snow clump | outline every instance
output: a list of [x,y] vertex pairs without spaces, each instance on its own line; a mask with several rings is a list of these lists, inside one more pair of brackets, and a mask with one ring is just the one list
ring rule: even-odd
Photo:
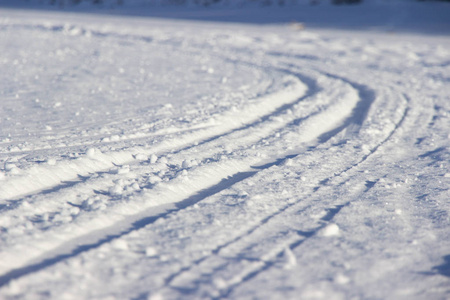
[[158,158],[155,154],[152,154],[150,157],[150,163],[152,163],[153,164],[157,162]]
[[319,230],[318,235],[321,236],[326,237],[330,237],[339,235],[339,233],[340,229],[339,229],[338,225],[334,224],[330,224]]
[[56,164],[56,160],[52,158],[48,158],[50,159],[47,159],[47,164],[52,166]]
[[115,239],[111,244],[111,245],[114,249],[121,250],[128,250],[128,244],[125,240],[121,239]]
[[134,157],[136,160],[145,161],[149,159],[148,156],[142,153],[139,153],[134,156]]
[[297,264],[297,260],[294,254],[290,248],[288,247],[286,247],[283,252],[283,256],[285,259],[285,263],[283,268],[287,270],[294,268]]
[[86,155],[91,158],[95,157],[97,153],[101,152],[98,149],[94,148],[90,148],[86,151]]
[[147,247],[145,251],[145,255],[148,257],[154,257],[158,255],[158,251],[154,248],[152,247]]

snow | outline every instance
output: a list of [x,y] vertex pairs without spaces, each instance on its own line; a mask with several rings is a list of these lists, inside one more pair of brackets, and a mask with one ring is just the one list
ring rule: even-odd
[[320,230],[319,230],[318,234],[321,236],[326,237],[336,236],[339,235],[339,226],[335,224],[328,224],[328,225]]
[[0,295],[2,299],[350,299],[386,298],[405,299],[444,299],[449,297],[450,198],[450,37],[449,7],[448,3],[397,1],[367,1],[357,6],[310,5],[303,2],[291,7],[156,7],[151,11],[138,1],[113,10],[85,5],[64,10],[31,2],[4,1],[0,9],[0,183]]

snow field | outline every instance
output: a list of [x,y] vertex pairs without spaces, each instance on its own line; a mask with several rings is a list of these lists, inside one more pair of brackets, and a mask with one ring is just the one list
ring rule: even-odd
[[[183,29],[169,22],[121,19],[121,25],[104,25],[95,18],[71,16],[64,26],[55,14],[51,25],[35,16],[30,22],[17,17],[2,18],[3,29],[16,44],[15,32],[32,39],[34,34],[74,50],[80,46],[78,59],[95,56],[95,45],[102,45],[100,58],[110,62],[95,67],[95,59],[82,67],[94,66],[95,74],[86,77],[77,71],[71,59],[61,59],[58,69],[50,63],[44,87],[53,84],[51,73],[63,69],[65,79],[74,74],[77,85],[61,85],[54,92],[30,91],[20,94],[18,99],[54,99],[55,122],[49,125],[44,112],[33,120],[20,119],[24,127],[2,118],[2,129],[13,133],[2,142],[1,198],[0,295],[6,298],[108,299],[255,298],[347,299],[352,298],[444,298],[448,293],[448,277],[441,275],[443,257],[448,254],[448,134],[448,55],[446,39],[416,36],[403,40],[377,33],[362,35],[330,31],[298,32],[284,25],[262,27],[216,24],[207,29],[193,22],[183,22]],[[82,94],[96,76],[110,74],[112,69],[125,76],[106,84],[112,96],[96,92],[87,97],[85,119],[65,128],[65,121],[79,103],[69,96],[63,101],[57,93]],[[4,107],[15,117],[34,112],[28,101],[19,101],[21,107],[7,101]],[[20,45],[5,47],[8,61],[27,56]],[[151,81],[132,74],[140,74],[137,65],[145,72],[160,69]],[[32,68],[17,74],[12,67],[13,79],[33,78]],[[12,83],[10,91],[1,95],[14,98],[19,85]],[[47,43],[37,43],[35,48],[45,53]],[[44,126],[30,135],[28,129],[37,124]],[[117,114],[95,114],[112,108]],[[125,57],[124,64],[114,61],[113,57]],[[35,63],[49,61],[37,55]],[[131,91],[135,96],[119,99]],[[169,52],[172,60],[161,60]],[[117,102],[104,100],[117,97]],[[120,55],[129,51],[136,55]]]

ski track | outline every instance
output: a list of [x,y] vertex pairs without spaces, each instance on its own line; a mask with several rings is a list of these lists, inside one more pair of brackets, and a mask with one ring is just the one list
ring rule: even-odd
[[[235,124],[217,129],[214,125],[206,125],[199,128],[184,128],[170,133],[185,138],[175,146],[161,143],[154,147],[159,151],[140,149],[125,149],[106,159],[107,163],[95,165],[83,174],[75,172],[59,182],[25,193],[12,193],[2,196],[6,201],[0,205],[0,213],[14,212],[24,201],[44,201],[49,197],[57,199],[67,191],[72,193],[77,190],[94,195],[114,198],[109,189],[113,181],[124,177],[120,172],[126,165],[138,178],[148,176],[148,159],[140,160],[135,157],[141,153],[171,158],[167,168],[170,179],[179,178],[177,174],[192,167],[179,166],[184,157],[192,157],[201,162],[193,171],[196,175],[203,173],[212,174],[211,181],[185,190],[177,201],[146,206],[142,212],[133,207],[130,213],[116,217],[106,225],[95,225],[92,230],[86,228],[59,241],[50,241],[51,247],[38,250],[19,263],[8,265],[0,276],[0,287],[6,286],[13,281],[26,277],[99,248],[113,241],[146,228],[157,221],[177,214],[208,198],[217,196],[252,177],[258,176],[291,160],[319,149],[332,154],[335,148],[341,147],[347,140],[357,137],[356,142],[364,144],[363,138],[359,136],[371,110],[379,98],[385,96],[375,87],[358,82],[343,75],[323,70],[316,64],[320,58],[310,55],[294,55],[273,51],[268,53],[268,65],[259,65],[250,60],[238,60],[224,55],[216,56],[236,64],[248,65],[263,72],[275,71],[295,79],[307,88],[285,97],[294,99],[280,105],[274,105]],[[185,295],[215,299],[230,298],[238,287],[250,282],[262,273],[280,264],[282,258],[320,234],[328,225],[332,224],[336,216],[356,199],[360,198],[377,184],[379,179],[365,181],[363,185],[347,192],[344,203],[337,201],[322,204],[326,214],[313,222],[303,224],[304,228],[282,232],[272,232],[285,217],[314,209],[323,194],[333,193],[334,186],[342,186],[362,172],[361,168],[402,130],[406,121],[413,122],[410,111],[420,109],[411,106],[413,101],[407,93],[393,90],[400,106],[389,131],[384,131],[366,152],[358,153],[345,165],[335,167],[331,176],[325,177],[308,189],[305,196],[278,208],[275,212],[265,215],[225,241],[218,244],[207,254],[191,260],[189,264],[169,273],[163,280],[163,285],[156,292],[176,298]],[[330,117],[326,112],[342,104],[338,101],[348,101],[352,106],[349,111],[341,114],[329,128],[317,130],[309,135],[301,136],[301,147],[275,152],[274,146],[264,145],[267,140],[290,134],[298,134],[298,128],[318,127]],[[58,34],[76,29],[77,35],[92,34],[98,38],[155,43],[155,38],[144,36],[98,31],[76,27],[20,24],[0,25],[0,30],[24,29],[54,32]],[[153,185],[145,187],[147,193],[126,195],[132,205],[143,204],[142,200],[150,195],[169,197],[174,196],[171,185],[183,185],[181,181],[170,181],[164,186],[168,191],[153,190]],[[227,162],[219,158],[230,141],[237,141],[228,147],[227,152],[244,152],[259,144],[267,155],[263,157],[234,157],[230,154]],[[85,212],[86,216],[97,214],[99,218],[120,209],[118,205],[112,205],[103,212]],[[439,155],[446,147],[442,146],[418,156],[423,159]],[[309,105],[309,110],[300,116],[289,115],[300,104]],[[427,126],[432,128],[444,108],[434,106],[434,115]],[[347,92],[340,98],[334,98],[329,85]],[[164,135],[156,133],[122,141],[160,137]],[[69,222],[60,226],[66,230],[78,226]],[[275,93],[267,92],[255,101],[272,97]],[[446,273],[446,264],[436,267],[437,272]],[[21,255],[21,251],[9,254],[11,259]],[[82,204],[67,202],[73,207],[82,208]],[[324,103],[316,102],[319,97],[325,97]],[[195,45],[190,45],[189,51],[198,50]],[[226,49],[231,54],[241,49]],[[53,233],[56,237],[60,233],[57,227]],[[295,62],[283,63],[292,58],[296,58]],[[177,43],[173,41],[160,41],[160,43]],[[302,65],[303,61],[310,61],[307,66]],[[266,249],[260,249],[258,244],[263,244]],[[350,102],[354,93],[357,99]],[[419,146],[424,138],[416,141]]]
[[[267,115],[259,116],[259,120],[239,128],[233,129],[226,133],[214,136],[206,139],[193,145],[183,146],[178,150],[171,153],[175,155],[199,145],[203,145],[206,143],[212,142],[219,138],[224,137],[235,132],[247,129],[260,124],[281,113],[287,110],[304,99],[302,96],[295,102],[283,105]],[[7,278],[9,279],[21,276],[24,274],[30,273],[29,270],[35,270],[40,268],[36,266],[45,266],[50,264],[49,261],[54,263],[70,256],[66,254],[62,255],[57,254],[55,258],[45,258],[44,260],[33,266],[27,266],[19,270],[11,271],[15,273],[4,275],[3,278]],[[85,177],[85,180],[63,182],[63,184],[49,187],[33,196],[44,195],[51,193],[56,192],[68,187],[72,187],[76,185],[87,181],[89,177]],[[257,173],[255,172],[247,172],[243,173],[229,174],[230,179],[220,183],[216,186],[208,188],[206,190],[214,190],[221,186],[228,186],[227,181],[235,182],[235,177],[243,177],[241,180]],[[312,80],[302,75],[303,80],[309,82],[309,89],[312,90],[306,97],[310,96],[315,93],[317,89],[314,85]],[[347,123],[355,121],[355,117],[350,117],[339,130],[333,130],[329,133],[325,133],[321,136],[332,135],[338,132],[347,126]],[[267,164],[263,167],[257,169],[262,170],[271,166],[274,164],[278,164],[284,161],[286,157],[281,157]],[[121,236],[122,234],[108,232],[108,236]],[[89,246],[82,246],[77,249],[89,249],[94,248]],[[134,221],[132,222],[126,222],[131,225],[135,222],[142,223],[142,220]],[[186,201],[194,203],[200,201],[190,201],[186,198],[182,203]],[[145,216],[143,219],[153,219],[152,216]],[[72,252],[77,253],[83,252],[76,249]],[[98,176],[101,172],[93,170],[91,173],[96,172]],[[111,170],[102,170],[102,172],[109,173]],[[3,280],[2,284],[8,283],[8,280]],[[209,196],[207,192],[204,196],[199,199]],[[298,123],[298,120],[294,120],[292,123]],[[98,242],[97,246],[101,245],[103,242]],[[59,27],[57,27],[58,31],[63,29]],[[101,239],[104,241],[109,241],[109,239]],[[248,176],[241,176],[241,174],[245,174]],[[293,157],[292,155],[288,155],[287,157]],[[99,191],[93,191],[99,194]],[[38,28],[42,30],[46,28]],[[49,29],[55,31],[54,28]],[[124,38],[122,35],[120,38]],[[125,38],[129,38],[127,35]],[[323,136],[321,139],[324,140]],[[79,175],[79,177],[84,178]]]
[[[254,260],[251,266],[243,266],[240,273],[228,281],[229,283],[222,287],[217,291],[199,296],[214,299],[224,299],[228,298],[235,288],[251,280],[259,274],[276,265],[275,259],[281,257],[286,248],[293,250],[300,246],[310,238],[314,236],[329,223],[331,223],[335,216],[339,213],[341,209],[349,205],[352,201],[340,204],[324,209],[329,212],[319,220],[324,221],[315,228],[304,231],[298,230],[295,236],[286,238],[286,240],[277,240],[273,247],[280,250],[268,253],[259,258],[255,257],[251,258],[242,257],[238,259],[231,257],[219,267],[217,267],[210,273],[203,271],[196,271],[201,274],[202,279],[191,280],[199,285],[205,282],[205,277],[209,277],[208,282],[214,286],[212,277],[217,276],[218,271],[225,269],[234,263],[243,261]],[[295,202],[284,207],[280,210],[273,214],[264,218],[257,226],[253,227],[244,234],[233,238],[232,240],[215,248],[210,255],[195,261],[188,267],[182,269],[166,278],[165,283],[181,294],[188,294],[199,290],[199,286],[192,287],[188,289],[172,285],[172,282],[189,271],[193,268],[198,268],[203,263],[208,270],[212,264],[206,260],[217,257],[228,258],[218,255],[220,251],[239,242],[244,239],[249,238],[252,234],[266,225],[274,218],[283,218],[282,214],[289,211],[298,211],[302,200]],[[340,177],[344,173],[357,168],[387,142],[388,142],[405,121],[409,108],[405,108],[403,115],[389,135],[372,149],[355,164],[346,169],[334,174],[334,176],[321,181],[321,184],[316,186],[308,197],[313,199],[315,193],[326,186],[327,182]],[[375,100],[373,96],[369,96],[367,101],[359,101],[366,105],[358,105],[354,110],[357,114],[350,119],[361,126],[368,111],[360,108],[364,107],[368,110],[370,103]],[[339,127],[332,131],[330,136],[325,140],[319,139],[323,143],[340,132],[352,122],[345,122],[345,126]],[[352,198],[360,198],[362,194],[367,192],[377,183],[368,181],[364,190]],[[356,84],[351,84],[355,87],[358,86],[361,95],[373,95],[367,88]],[[286,159],[295,157],[295,155],[280,159],[268,166],[277,165]],[[235,253],[245,253],[245,249],[241,249]],[[328,74],[331,77],[337,77],[345,81],[351,82],[342,78]],[[308,209],[303,207],[301,210]]]
[[[282,164],[287,159],[295,158],[299,154],[287,154],[289,155],[279,157],[274,160],[263,165],[254,167],[258,171],[236,173],[223,180],[219,184],[210,187],[180,202],[176,203],[177,208],[160,214],[156,214],[152,211],[152,215],[145,216],[141,219],[129,221],[125,220],[121,224],[127,224],[128,230],[119,232],[113,232],[107,231],[104,235],[98,242],[90,244],[85,243],[80,246],[80,241],[93,239],[88,234],[76,240],[77,247],[68,253],[59,253],[65,251],[50,251],[58,253],[52,257],[47,257],[38,263],[14,270],[0,277],[0,286],[7,284],[11,280],[16,279],[42,269],[69,258],[98,247],[105,243],[113,240],[129,233],[134,230],[138,230],[154,222],[159,218],[165,217],[169,214],[195,204],[205,198],[220,192],[225,189],[260,172],[273,166]],[[353,113],[344,121],[342,125],[326,133],[321,134],[318,138],[320,143],[324,143],[352,124],[356,124],[361,125],[370,106],[374,99],[371,92],[368,92],[367,87],[363,87],[341,78],[330,74],[325,75],[349,83],[354,88],[358,90],[359,95],[370,95],[369,97],[365,96],[359,101],[357,106],[353,109]],[[277,115],[291,107],[303,99],[301,98],[294,103],[285,105],[269,115],[263,116],[257,121],[241,128],[235,129],[227,133],[213,137],[199,143],[195,146],[202,145],[237,131],[244,130],[268,120],[271,117]],[[265,218],[257,227],[253,228],[244,236],[240,236],[214,250],[213,253],[218,253],[220,250],[249,235],[264,224],[274,217],[277,216],[295,204],[290,204],[275,214]],[[65,182],[62,186],[55,187],[41,192],[41,194],[46,194],[56,192],[61,189],[73,186],[83,181]],[[258,274],[257,269],[250,268],[250,273],[245,275],[243,281],[244,281]],[[301,244],[305,239],[300,239],[291,243],[289,247],[292,249]],[[395,129],[386,139],[371,151],[371,155],[394,133]],[[194,147],[188,146],[172,153],[177,154]],[[315,234],[321,227],[307,233],[307,237]],[[176,277],[181,274],[173,275],[167,280],[168,285]],[[361,159],[359,163],[351,167],[355,167],[370,156],[370,154]],[[331,214],[324,220],[331,221],[334,216]],[[270,262],[262,265],[264,269],[270,266]],[[314,189],[314,193],[318,191],[322,185],[319,185]],[[335,176],[339,176],[351,168],[348,168]],[[299,123],[297,119],[289,124],[291,125]],[[228,288],[224,296],[230,292],[232,288]],[[339,212],[334,208],[329,208],[330,211]],[[68,247],[63,245],[61,248],[65,249]],[[205,258],[194,264],[197,264],[207,258]],[[332,179],[327,178],[323,183]],[[403,120],[403,118],[396,127],[396,129]],[[73,241],[69,244],[76,244]],[[310,84],[310,88],[315,85]],[[308,97],[314,93],[309,93]],[[276,253],[276,257],[281,253]]]
[[[128,221],[124,220],[119,223],[122,225],[127,224],[130,229],[120,233],[108,231],[104,234],[106,238],[101,238],[99,242],[90,245],[90,244],[79,246],[75,250],[70,249],[71,254],[60,254],[56,251],[59,254],[49,258],[44,255],[44,259],[38,263],[33,265],[14,270],[0,278],[0,285],[4,285],[12,279],[22,276],[41,269],[72,256],[99,246],[106,242],[130,232],[141,228],[168,214],[168,212],[155,217],[152,210],[151,215],[145,216],[137,220],[135,216]],[[194,204],[203,199],[231,186],[236,183],[256,174],[258,172],[268,168],[273,165],[282,163],[287,158],[296,156],[294,155],[287,155],[289,156],[279,158],[260,167],[255,168],[258,171],[245,172],[241,172],[233,174],[229,174],[227,179],[220,181],[217,185],[209,187],[188,198],[177,203],[178,210]],[[188,146],[174,152],[171,154],[178,154],[197,146],[213,142],[219,138],[223,138],[230,134],[240,131],[248,129],[269,120],[270,117],[277,115],[293,106],[295,104],[303,100],[303,98],[299,98],[295,103],[285,105],[269,115],[263,116],[257,121],[241,128],[235,129],[227,133],[206,139],[195,146]],[[74,186],[89,181],[89,176],[80,181],[66,182],[59,186],[52,187],[34,195],[44,195],[60,191],[62,189]],[[88,234],[82,237],[80,241],[87,240],[91,240]],[[81,243],[78,238],[76,243],[73,242],[69,243],[79,245]],[[95,193],[101,193],[103,192],[94,190]],[[61,248],[66,249],[67,247],[63,245]],[[103,172],[108,173],[108,171]]]
[[[229,297],[233,290],[240,285],[245,283],[276,264],[275,258],[281,257],[286,248],[293,250],[303,244],[309,238],[315,235],[323,228],[334,219],[341,209],[350,204],[352,202],[348,202],[327,208],[328,213],[319,220],[324,222],[315,228],[304,231],[299,230],[294,237],[290,237],[285,240],[277,240],[275,247],[280,250],[269,253],[260,258],[240,258],[238,261],[255,260],[250,267],[243,267],[243,270],[234,278],[230,280],[231,284],[228,284],[220,289],[217,293],[208,294],[207,297],[213,299],[221,299]],[[211,254],[193,262],[191,266],[185,268],[173,274],[166,278],[165,283],[183,294],[199,290],[198,286],[191,290],[171,285],[174,280],[194,268],[199,268],[200,264],[204,263],[207,269],[212,264],[206,260],[219,256],[219,252],[250,236],[255,232],[267,224],[274,218],[283,218],[283,213],[290,211],[298,211],[302,200],[295,202],[284,207],[280,210],[273,214],[264,218],[257,226],[253,227],[244,234],[233,238],[232,240],[215,248]],[[314,188],[312,194],[307,197],[312,199],[315,193],[322,188],[326,187],[326,183],[357,167],[365,161],[393,136],[404,121],[407,114],[407,108],[402,118],[396,125],[393,131],[380,143],[374,148],[356,164],[336,174],[332,177],[327,178]],[[235,261],[231,256],[229,260],[209,274],[210,278],[216,275],[217,271],[224,269]],[[360,112],[351,120],[359,120],[358,124],[362,125],[363,119],[361,116],[365,116],[366,112],[356,108],[354,110]],[[377,182],[368,182],[366,188],[360,193],[365,193],[371,189]],[[268,166],[277,165],[281,163],[286,159],[295,157],[295,155],[280,159]],[[340,127],[332,131],[333,136],[337,134],[350,124],[348,124],[344,127]],[[361,94],[367,94],[367,87],[360,90]],[[198,271],[204,279],[206,273],[207,272]],[[245,249],[241,249],[236,253],[245,253]],[[197,282],[201,283],[205,280],[198,278]],[[370,97],[368,104],[374,100]],[[359,193],[355,198],[361,196]],[[214,280],[208,279],[210,283]],[[306,211],[306,208],[301,209]]]
[[[244,126],[232,128],[218,134],[213,131],[207,133],[199,136],[207,136],[199,138],[195,133],[203,128],[196,130],[191,138],[179,145],[177,149],[173,149],[172,145],[170,150],[163,146],[161,151],[152,150],[149,154],[167,155],[168,153],[173,154],[177,154],[184,150],[190,149],[198,145],[204,144],[226,135],[251,127],[267,120],[271,117],[275,116],[288,109],[302,100],[314,93],[314,91],[305,96],[297,97],[297,100],[285,104],[279,107],[273,106],[275,110],[266,114],[253,116],[249,119],[239,120],[240,123],[244,123]],[[28,196],[37,195],[41,193],[45,194],[52,190],[56,191],[67,186],[64,182],[82,178],[89,174],[99,174],[103,172],[108,173],[114,168],[108,167],[103,163],[100,167],[89,168],[89,171],[83,170],[86,174],[73,174],[66,177],[61,185],[57,183],[45,186],[40,189],[24,194],[20,191],[16,193],[10,193],[0,190],[0,199],[7,197],[8,200],[14,200],[24,196]],[[107,164],[112,164],[115,166],[133,163],[134,159],[129,156],[134,156],[138,153],[131,153],[125,150],[123,153],[125,158],[119,157],[115,157],[107,158]],[[153,40],[145,37],[126,35],[117,35],[110,33],[97,33],[97,35],[104,38],[109,37],[113,37],[121,39],[130,39],[130,38],[142,40],[150,44]],[[300,77],[300,83],[302,79],[310,84],[309,89],[313,88],[313,80],[299,74],[294,74],[286,70],[280,70],[286,74],[291,74]],[[50,29],[44,26],[37,26],[38,30],[49,30],[59,32],[63,30],[65,26],[53,26]],[[191,129],[184,129],[173,133],[177,133],[181,134],[194,131]],[[21,26],[28,29],[36,29],[35,26]],[[278,95],[274,92],[274,96],[267,94],[262,96],[269,96],[273,97]],[[154,137],[163,136],[161,135],[151,135]],[[139,137],[140,140],[146,137]],[[131,140],[126,138],[124,141]],[[145,153],[145,149],[141,151]],[[42,150],[37,148],[37,151]],[[260,67],[253,65],[253,67]],[[83,144],[85,146],[90,144]]]
[[[281,106],[274,111],[266,115],[258,116],[258,120],[240,127],[232,129],[227,132],[209,137],[200,141],[188,141],[185,145],[181,145],[177,151],[170,150],[170,153],[174,155],[197,146],[205,144],[238,131],[246,129],[266,121],[271,117],[279,114],[304,98],[302,97],[295,102]],[[20,194],[12,195],[12,199],[16,198],[22,200],[22,201],[35,196],[45,195],[58,192],[67,188],[72,187],[88,182],[91,177],[97,177],[103,173],[110,173],[112,169],[108,168],[107,169],[101,168],[99,170],[91,169],[88,176],[78,174],[76,178],[69,178],[60,184],[56,184],[52,186],[48,186],[34,194],[30,194],[25,198],[20,199]],[[147,37],[115,34],[111,33],[90,32],[98,36],[104,38],[112,37],[126,40],[131,39],[137,39],[149,43],[153,42],[153,39]],[[59,33],[69,29],[63,26],[53,26],[49,27],[36,25],[16,25],[15,27],[28,29],[30,30],[51,31]],[[10,200],[8,205],[3,205],[3,209],[13,209],[16,205],[17,200]],[[240,174],[231,174],[231,178],[225,181],[234,181],[233,177],[240,177]],[[46,258],[45,261],[59,261],[58,259]],[[161,153],[157,153],[159,156],[168,154],[169,151]],[[25,267],[24,269],[30,270],[36,267]],[[12,276],[6,275],[1,278],[9,278]],[[123,164],[131,163],[129,161],[124,161]],[[20,274],[24,271],[17,272],[14,274]],[[221,186],[224,184],[220,183],[216,186]],[[40,263],[41,267],[46,263]],[[3,279],[2,284],[7,283]],[[120,236],[120,234],[114,234],[112,235]],[[79,247],[85,249],[90,247]],[[144,219],[150,218],[147,215]],[[97,193],[102,192],[93,190]],[[83,30],[81,31],[85,33],[87,31]],[[309,80],[310,84],[313,81]],[[61,257],[61,254],[56,256]],[[67,257],[64,254],[62,257]],[[215,187],[211,187],[213,190]],[[12,277],[18,277],[16,275]]]

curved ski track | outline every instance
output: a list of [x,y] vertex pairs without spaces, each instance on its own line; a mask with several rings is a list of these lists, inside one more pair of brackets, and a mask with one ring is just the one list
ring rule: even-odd
[[[21,262],[4,267],[0,276],[0,288],[14,280],[31,275],[84,254],[98,250],[102,246],[133,233],[141,232],[159,220],[165,220],[208,199],[218,198],[251,178],[261,178],[272,169],[280,168],[296,158],[306,158],[315,151],[321,151],[324,158],[342,148],[348,149],[345,164],[334,167],[317,182],[304,188],[303,197],[287,203],[280,203],[262,218],[253,221],[222,242],[214,245],[208,253],[193,258],[179,268],[169,272],[155,292],[175,298],[186,295],[216,299],[230,297],[235,289],[280,263],[283,257],[319,234],[351,202],[320,201],[324,194],[332,194],[349,182],[355,182],[355,176],[362,171],[363,165],[393,138],[409,117],[411,101],[407,94],[394,91],[399,111],[389,131],[385,131],[363,151],[356,151],[352,145],[346,144],[350,139],[357,145],[365,145],[364,137],[360,134],[374,105],[380,100],[379,89],[356,82],[342,75],[322,70],[319,64],[307,57],[298,56],[293,60],[287,53],[268,53],[264,66],[251,61],[222,55],[217,57],[253,67],[265,72],[275,70],[308,86],[302,95],[296,89],[297,97],[280,105],[273,105],[263,113],[217,131],[214,127],[186,130],[187,137],[175,147],[161,146],[155,153],[159,157],[170,157],[169,164],[153,166],[146,160],[140,161],[132,158],[140,152],[124,150],[125,155],[118,158],[115,166],[107,167],[103,163],[77,178],[71,178],[26,195],[17,194],[8,199],[8,204],[0,208],[0,213],[5,214],[12,212],[25,201],[35,204],[51,201],[55,203],[67,193],[83,193],[84,197],[95,197],[114,200],[116,196],[110,192],[116,181],[125,177],[120,171],[126,165],[142,189],[130,193],[119,203],[108,204],[103,211],[88,211],[83,203],[68,202],[48,207],[47,215],[56,215],[71,206],[81,210],[77,221],[68,221],[52,229],[40,228],[39,220],[34,224],[37,231],[47,236],[35,238],[37,246],[45,241],[46,246],[32,250],[16,247],[7,254],[12,261],[18,261],[16,257],[22,257]],[[126,41],[134,39],[149,43],[155,42],[149,37],[90,31],[98,37],[112,37]],[[358,199],[378,182],[368,181],[352,190],[345,190],[346,199]],[[285,215],[298,214],[300,219],[295,229],[287,227],[284,232],[275,232]],[[295,149],[287,147],[281,152],[284,137],[288,138],[295,137],[300,141]],[[329,213],[315,220],[304,217],[318,207]],[[28,30],[66,31],[64,26],[51,27],[31,25]],[[153,175],[164,169],[162,183],[144,185]],[[327,126],[321,126],[334,116],[329,111],[344,110]],[[187,156],[196,161],[196,165],[182,165]],[[186,172],[195,179],[195,183],[182,178]],[[259,244],[270,245],[267,249],[260,249]],[[153,204],[145,200],[159,198]],[[335,94],[331,89],[340,90],[341,94]],[[194,45],[189,51],[199,51]],[[274,96],[266,93],[262,98]],[[124,215],[118,212],[129,209]],[[234,49],[227,49],[232,55]]]

